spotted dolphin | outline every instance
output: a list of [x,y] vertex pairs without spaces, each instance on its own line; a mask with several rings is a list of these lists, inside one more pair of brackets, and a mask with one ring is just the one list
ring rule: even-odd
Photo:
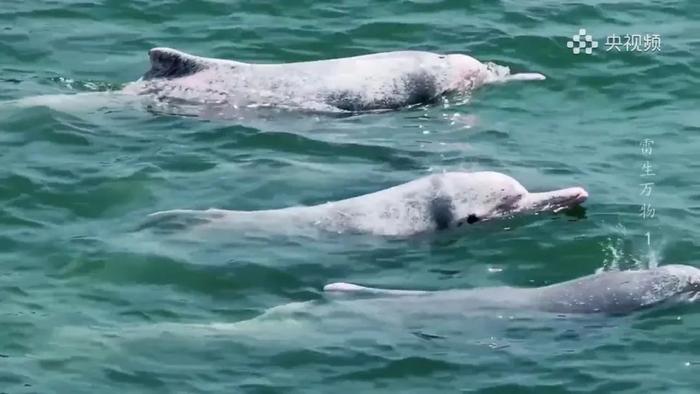
[[220,209],[195,210],[181,209],[157,212],[149,215],[148,224],[188,222],[207,227],[239,229],[265,228],[272,232],[289,230],[300,231],[311,228],[334,233],[357,233],[387,236],[409,236],[468,226],[510,216],[556,211],[583,203],[589,195],[581,186],[542,192],[530,192],[514,178],[498,172],[483,171],[479,172],[448,172],[426,176],[410,182],[372,193],[337,201],[316,205],[254,211],[240,211]]
[[323,60],[288,63],[262,64],[197,56],[169,48],[154,48],[149,51],[150,67],[138,80],[125,84],[121,89],[99,92],[32,96],[10,101],[10,107],[44,106],[64,112],[88,112],[126,108],[145,108],[152,112],[208,118],[232,119],[254,125],[270,117],[274,119],[297,115],[314,114],[338,115],[391,110],[434,102],[441,97],[454,93],[467,96],[480,86],[511,81],[544,80],[544,75],[537,73],[511,73],[509,68],[461,54],[442,54],[420,51],[399,51]]
[[324,60],[273,64],[246,63],[239,61],[200,57],[169,48],[154,48],[149,51],[150,68],[141,79],[126,86],[124,92],[151,97],[169,106],[201,106],[209,111],[229,111],[253,107],[270,107],[328,112],[360,112],[396,109],[430,102],[448,93],[468,93],[485,84],[517,80],[545,80],[543,74],[533,73],[511,74],[508,68],[490,63],[483,63],[472,57],[461,54],[442,54],[420,51],[398,51]]

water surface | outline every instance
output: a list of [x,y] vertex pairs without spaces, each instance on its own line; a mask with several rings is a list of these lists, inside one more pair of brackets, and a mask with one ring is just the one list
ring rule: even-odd
[[[518,393],[697,392],[700,370],[699,309],[682,307],[619,318],[581,318],[533,315],[523,311],[477,317],[333,310],[263,316],[268,309],[291,303],[326,303],[320,290],[328,282],[349,281],[371,286],[419,289],[546,285],[616,266],[627,268],[667,263],[698,265],[700,190],[697,186],[700,64],[700,7],[694,1],[493,1],[313,2],[131,1],[9,1],[0,12],[0,98],[5,101],[47,94],[72,94],[117,89],[147,70],[147,49],[164,45],[200,55],[256,62],[290,62],[407,49],[465,53],[521,71],[543,72],[547,81],[486,87],[465,103],[450,103],[383,114],[336,118],[255,119],[248,123],[153,114],[139,107],[0,107],[0,298],[2,302],[0,345],[0,391],[10,393],[151,393],[436,392]],[[581,185],[591,193],[585,212],[574,215],[546,215],[481,227],[464,233],[404,240],[333,236],[324,238],[272,237],[261,234],[182,237],[137,230],[149,212],[178,208],[264,209],[325,202],[364,194],[443,170],[492,170],[508,173],[533,191]],[[603,43],[610,34],[660,34],[661,52],[606,52]],[[602,42],[593,56],[573,55],[565,42],[582,27]],[[652,196],[640,195],[642,164],[648,160],[654,167]],[[644,202],[655,208],[654,218],[645,220],[639,213]],[[644,139],[654,140],[653,152],[645,157],[639,146]]]

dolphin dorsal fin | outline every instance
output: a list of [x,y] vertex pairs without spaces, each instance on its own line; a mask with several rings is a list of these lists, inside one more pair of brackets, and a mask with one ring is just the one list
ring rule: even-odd
[[345,282],[336,282],[334,283],[328,284],[323,287],[323,291],[331,293],[354,293],[371,295],[390,296],[397,296],[420,295],[427,294],[427,291],[413,290],[403,290],[387,289],[367,287]]
[[151,67],[144,75],[143,79],[165,78],[170,79],[190,75],[207,68],[207,63],[206,59],[169,48],[152,48],[149,52]]

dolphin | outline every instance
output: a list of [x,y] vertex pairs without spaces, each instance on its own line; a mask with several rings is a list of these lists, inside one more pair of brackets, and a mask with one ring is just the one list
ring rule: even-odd
[[253,107],[266,107],[292,109],[326,113],[351,113],[397,109],[431,102],[444,95],[452,93],[466,94],[483,85],[518,80],[544,80],[544,75],[536,73],[511,74],[509,68],[489,63],[483,63],[472,57],[461,54],[442,54],[420,51],[398,51],[324,60],[275,64],[260,64],[196,56],[169,48],[154,48],[149,51],[150,69],[137,81],[124,86],[123,92],[140,96],[148,96],[167,107],[200,107],[203,112],[209,113],[235,111]]
[[552,285],[536,288],[493,287],[462,290],[425,291],[413,290],[397,290],[366,287],[344,282],[327,284],[323,291],[330,293],[344,293],[371,296],[369,300],[358,299],[340,301],[358,303],[368,302],[377,308],[424,310],[436,309],[443,313],[458,313],[479,308],[527,309],[560,314],[589,314],[596,313],[612,315],[621,315],[663,304],[673,304],[681,302],[694,302],[700,299],[700,269],[686,265],[667,265],[646,270],[607,271]]
[[234,119],[255,124],[254,119],[307,113],[343,116],[350,114],[394,110],[433,102],[445,95],[456,94],[468,97],[474,89],[484,85],[515,81],[545,80],[545,76],[538,73],[511,73],[509,68],[488,62],[482,62],[465,54],[443,54],[421,51],[397,51],[323,60],[289,63],[266,64],[202,57],[169,48],[154,48],[149,51],[150,67],[138,80],[127,83],[120,89],[107,91],[33,96],[7,102],[12,107],[44,106],[64,112],[89,112],[109,109],[142,107],[156,113],[213,118]]
[[492,318],[500,321],[504,315],[531,318],[558,330],[566,328],[559,325],[562,315],[575,322],[619,316],[626,316],[646,310],[695,303],[700,299],[700,269],[686,265],[671,264],[649,269],[621,271],[606,271],[543,287],[523,288],[502,286],[481,288],[428,291],[373,288],[342,282],[328,284],[323,288],[326,298],[293,302],[268,308],[261,314],[249,319],[232,322],[163,322],[118,327],[119,336],[111,333],[108,328],[77,326],[66,327],[62,332],[83,343],[86,337],[103,332],[110,338],[146,338],[161,337],[164,332],[198,339],[207,336],[239,337],[246,340],[272,340],[276,347],[282,343],[296,344],[308,339],[308,346],[317,346],[322,342],[342,349],[342,336],[337,334],[351,329],[354,337],[365,337],[369,340],[376,339],[376,328],[398,336],[410,333],[423,339],[444,338],[441,329],[429,326],[437,322],[454,322],[462,326],[465,317],[471,323],[478,319],[481,323],[467,325],[466,329],[478,336],[491,337],[502,329],[500,325],[482,324]]
[[239,211],[219,209],[196,210],[180,209],[157,212],[149,215],[146,225],[165,223],[185,223],[219,228],[266,229],[270,231],[301,230],[310,228],[335,233],[354,233],[387,236],[409,236],[451,229],[517,215],[545,212],[554,212],[580,204],[587,199],[588,194],[581,186],[542,192],[529,192],[514,178],[498,172],[483,171],[479,172],[449,172],[429,175],[410,182],[372,193],[337,201],[317,205],[253,211]]

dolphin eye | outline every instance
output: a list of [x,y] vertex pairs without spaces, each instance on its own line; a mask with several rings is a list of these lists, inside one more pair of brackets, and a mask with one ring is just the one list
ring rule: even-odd
[[457,223],[457,227],[461,227],[465,222],[469,224],[472,224],[478,222],[480,219],[474,214],[470,214],[466,219],[466,220],[463,219],[458,221]]

